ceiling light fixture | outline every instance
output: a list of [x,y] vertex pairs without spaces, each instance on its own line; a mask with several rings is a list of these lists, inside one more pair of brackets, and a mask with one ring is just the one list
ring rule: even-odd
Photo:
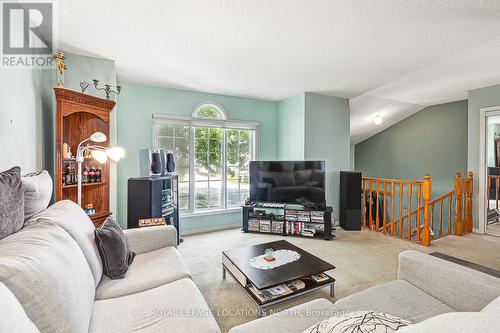
[[378,125],[382,124],[383,120],[381,116],[380,115],[376,115],[373,121],[374,123],[374,124]]

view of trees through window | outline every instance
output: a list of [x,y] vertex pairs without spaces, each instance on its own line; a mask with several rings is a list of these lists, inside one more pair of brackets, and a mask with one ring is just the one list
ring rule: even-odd
[[[186,124],[160,123],[157,130],[158,148],[173,150],[176,161],[176,172],[179,176],[179,203],[181,211],[192,211],[212,209],[223,209],[240,206],[243,201],[249,196],[249,162],[253,158],[254,130],[247,129],[191,126]],[[220,111],[210,106],[206,106],[198,109],[195,113],[195,118],[216,119],[221,119],[223,116]],[[191,141],[193,146],[189,146]]]

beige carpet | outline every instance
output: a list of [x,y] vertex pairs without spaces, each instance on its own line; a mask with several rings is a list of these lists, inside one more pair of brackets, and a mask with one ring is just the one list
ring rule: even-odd
[[[332,273],[336,280],[336,298],[340,298],[381,283],[393,280],[396,276],[397,266],[397,257],[400,252],[409,249],[414,249],[425,252],[438,251],[500,270],[500,238],[473,234],[462,237],[449,236],[438,241],[430,249],[412,243],[369,231],[353,232],[337,231],[337,238],[331,241],[291,237],[283,237],[261,234],[246,234],[237,229],[226,230],[184,237],[184,241],[178,248],[186,260],[194,281],[201,290],[223,332],[227,332],[232,327],[256,318],[256,307],[236,282],[228,275],[227,280],[222,280],[221,251],[275,240],[282,238],[329,262],[337,267]],[[329,289],[325,288],[319,291],[276,307],[272,310],[278,310],[319,298],[329,298]]]

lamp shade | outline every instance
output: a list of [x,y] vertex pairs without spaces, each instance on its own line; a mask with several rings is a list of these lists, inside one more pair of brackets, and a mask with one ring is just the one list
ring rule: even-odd
[[92,150],[92,157],[98,161],[98,162],[102,164],[106,162],[107,160],[107,156],[106,152],[98,150]]
[[107,157],[116,162],[125,157],[125,152],[123,148],[119,147],[112,147],[108,149],[107,148],[106,153]]
[[90,136],[89,140],[95,142],[99,143],[104,142],[107,140],[107,136],[104,133],[100,132],[95,132]]

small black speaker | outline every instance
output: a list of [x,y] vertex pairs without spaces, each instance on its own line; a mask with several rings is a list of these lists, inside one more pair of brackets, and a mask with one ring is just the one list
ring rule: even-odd
[[156,151],[151,154],[151,173],[154,175],[161,175],[162,169],[162,163],[161,159],[160,152]]
[[175,165],[174,156],[172,152],[171,151],[167,151],[166,154],[166,167],[165,165],[166,172],[171,173],[173,173],[175,170]]
[[340,174],[340,194],[339,201],[340,207],[339,218],[340,226],[345,230],[361,230],[361,220],[362,216],[361,211],[362,176],[361,172],[341,171]]

